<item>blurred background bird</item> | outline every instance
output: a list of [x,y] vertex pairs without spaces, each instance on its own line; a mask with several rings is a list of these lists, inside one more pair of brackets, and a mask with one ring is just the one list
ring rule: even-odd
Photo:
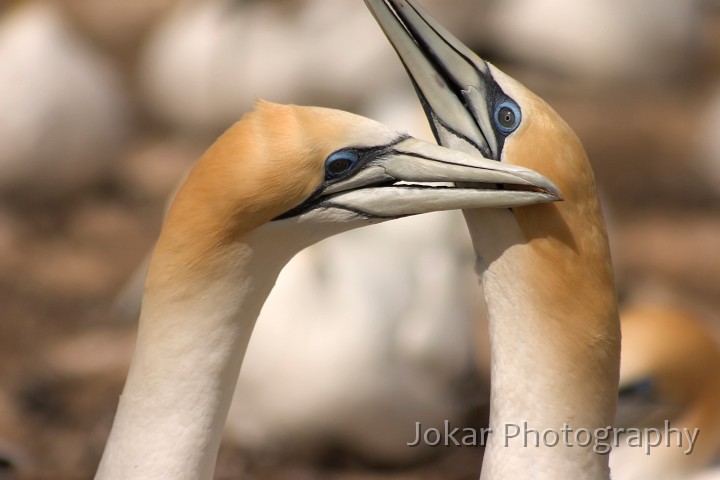
[[4,114],[0,123],[0,191],[8,191],[32,197],[67,195],[90,184],[107,173],[109,165],[118,160],[121,149],[127,140],[130,126],[128,94],[123,87],[118,67],[89,41],[75,31],[58,4],[37,2],[8,7],[0,23],[0,101]]
[[[125,303],[126,321],[118,321],[111,307],[156,238],[166,201],[192,161],[220,131],[250,108],[256,98],[352,110],[419,137],[431,138],[424,116],[399,62],[362,2],[221,0],[124,2],[120,0],[28,0],[0,3],[0,313],[0,399],[0,473],[49,474],[54,478],[91,476],[102,451],[134,342],[133,307]],[[475,476],[480,456],[474,449],[408,449],[416,422],[481,426],[487,381],[474,358],[486,356],[469,321],[483,308],[473,278],[470,244],[461,218],[455,214],[435,214],[346,234],[301,253],[283,272],[258,324],[238,386],[248,394],[233,406],[217,475],[236,476],[243,472],[297,479],[323,471],[334,478],[464,478]],[[421,3],[463,41],[541,95],[571,124],[586,146],[610,213],[611,239],[621,298],[632,303],[677,304],[707,320],[706,328],[716,332],[720,321],[720,206],[719,169],[720,8],[712,1],[569,2],[563,9],[550,2],[427,0]],[[367,465],[403,467],[401,471],[370,469]]]
[[648,455],[642,450],[628,446],[627,438],[610,454],[613,479],[687,479],[705,475],[708,468],[720,459],[720,411],[717,407],[720,396],[720,336],[694,315],[680,308],[659,304],[649,305],[635,305],[625,309],[621,314],[623,339],[617,426],[663,428],[666,421],[675,428],[699,429],[697,441],[689,455],[684,453],[690,448],[688,439],[681,445],[674,439],[670,442],[664,441],[660,448]]

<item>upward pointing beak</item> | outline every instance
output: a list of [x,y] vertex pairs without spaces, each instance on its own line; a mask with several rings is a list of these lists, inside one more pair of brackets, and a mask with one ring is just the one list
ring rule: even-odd
[[458,142],[470,145],[485,157],[499,160],[500,146],[492,125],[492,99],[499,89],[493,78],[486,63],[425,12],[413,0],[364,0],[398,54],[412,80],[437,140],[440,144],[453,148],[459,148]]

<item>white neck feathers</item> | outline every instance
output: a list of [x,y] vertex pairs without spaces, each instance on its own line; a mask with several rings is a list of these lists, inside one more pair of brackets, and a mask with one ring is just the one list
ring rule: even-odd
[[[492,360],[491,411],[490,426],[493,430],[485,454],[481,478],[488,480],[525,478],[546,479],[570,478],[609,479],[608,455],[594,452],[595,440],[589,436],[610,425],[614,416],[617,387],[620,336],[614,293],[606,247],[593,252],[582,249],[582,240],[567,242],[549,230],[545,236],[530,238],[520,226],[515,214],[509,211],[468,211],[466,215],[476,250],[485,256],[479,262],[488,310]],[[503,233],[483,235],[489,231]]]
[[[227,413],[244,354],[257,316],[281,269],[291,255],[276,257],[259,253],[257,248],[240,242],[225,247],[223,254],[209,260],[202,270],[184,269],[186,264],[169,261],[151,266],[150,274],[176,284],[154,285],[152,280],[148,281],[140,320],[137,345],[113,426],[96,478],[101,479],[203,479],[212,478],[217,454]],[[197,274],[203,277],[203,282],[194,281]]]

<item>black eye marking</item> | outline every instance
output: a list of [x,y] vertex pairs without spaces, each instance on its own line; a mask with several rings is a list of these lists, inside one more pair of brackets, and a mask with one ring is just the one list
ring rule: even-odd
[[355,166],[358,162],[359,156],[357,152],[353,150],[340,150],[330,155],[325,162],[325,180],[331,180],[336,179],[352,171]]
[[[363,147],[362,146],[348,147],[338,150],[325,159],[325,179],[310,196],[301,204],[274,218],[273,220],[280,220],[295,217],[315,208],[322,208],[325,203],[324,190],[330,185],[340,182],[356,173],[366,166],[386,155],[393,154],[396,145],[411,137],[403,133],[387,144]],[[362,211],[357,213],[362,216]]]
[[500,132],[507,135],[516,130],[520,124],[521,120],[521,112],[519,106],[514,102],[510,100],[505,100],[497,105],[494,116],[495,125]]
[[647,379],[643,379],[632,384],[620,388],[619,393],[619,397],[633,397],[650,396],[655,389],[655,383],[652,379],[648,378]]

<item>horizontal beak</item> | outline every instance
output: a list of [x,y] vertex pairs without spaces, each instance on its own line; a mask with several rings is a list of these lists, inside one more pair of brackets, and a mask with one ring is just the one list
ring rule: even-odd
[[[560,198],[559,191],[550,180],[531,170],[452,150],[410,137],[406,137],[375,158],[369,161],[351,177],[326,187],[315,200],[317,207],[349,210],[369,218],[393,218],[443,210],[474,208],[505,208],[556,201]],[[454,186],[454,182],[462,182],[462,187]]]
[[499,159],[501,146],[492,126],[492,101],[498,89],[487,64],[426,13],[412,0],[364,0],[398,54],[412,80],[436,138],[440,144],[453,148],[461,148],[460,143],[469,144],[487,158]]

